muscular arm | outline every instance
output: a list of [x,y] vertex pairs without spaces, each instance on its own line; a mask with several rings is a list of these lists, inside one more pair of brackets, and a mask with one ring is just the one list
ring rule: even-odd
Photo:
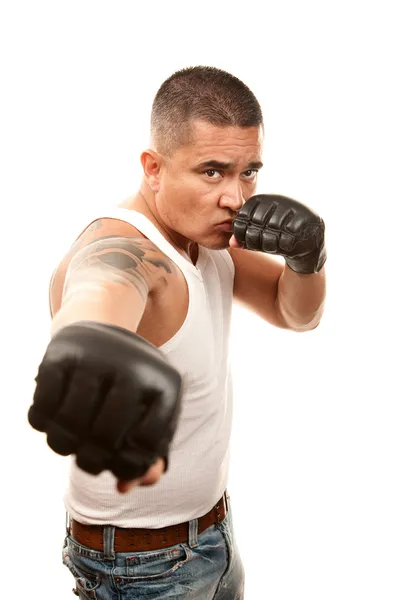
[[[87,228],[73,245],[53,275],[50,285],[50,310],[53,318],[52,327],[52,335],[65,326],[81,320],[90,320],[119,326],[136,332],[146,306],[147,299],[160,288],[164,286],[175,273],[173,263],[150,241],[140,236],[132,226],[116,219],[98,219]],[[120,492],[126,492],[136,485],[151,485],[157,482],[165,469],[165,458],[159,458],[141,478],[129,482],[118,480],[117,487]]]
[[61,328],[74,322],[82,320],[91,320],[116,325],[136,332],[144,311],[148,296],[152,293],[161,277],[171,275],[171,267],[167,258],[149,240],[138,237],[124,237],[117,235],[109,235],[95,240],[78,250],[71,259],[65,277],[61,307],[54,317],[52,325],[52,335]]

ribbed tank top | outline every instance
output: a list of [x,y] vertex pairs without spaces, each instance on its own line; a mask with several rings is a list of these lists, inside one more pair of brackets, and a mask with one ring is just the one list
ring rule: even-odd
[[92,222],[100,218],[114,218],[130,223],[152,242],[179,267],[188,282],[189,302],[187,315],[179,331],[160,348],[171,364],[177,368],[183,377],[182,410],[177,429],[170,448],[169,469],[155,485],[134,488],[126,494],[119,494],[116,489],[116,479],[108,470],[94,477],[78,468],[75,460],[71,460],[69,482],[64,501],[67,512],[79,522],[93,524],[110,524],[122,527],[147,528],[159,528],[187,521],[205,515],[219,499],[227,486],[229,465],[229,446],[232,423],[232,389],[228,355],[233,290],[234,264],[227,250],[211,250],[199,245],[199,255],[196,265],[178,253],[151,222],[142,213],[118,207],[103,212],[85,224],[81,232]]

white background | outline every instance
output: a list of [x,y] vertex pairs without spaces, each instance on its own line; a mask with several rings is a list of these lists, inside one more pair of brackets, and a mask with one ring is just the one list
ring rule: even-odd
[[302,335],[273,329],[251,315],[235,309],[232,339],[232,357],[235,375],[235,413],[230,484],[237,539],[247,572],[247,600],[399,599],[400,593],[400,549],[398,325],[399,137],[399,25],[394,2],[230,2],[90,2],[86,0],[19,2],[2,2],[0,13],[1,98],[0,138],[2,245],[1,286],[3,358],[2,365],[2,465],[1,526],[2,582],[11,598],[72,599],[73,578],[60,563],[64,513],[62,504],[68,462],[50,451],[43,436],[29,428],[25,416],[31,401],[36,370],[48,340],[47,283],[54,265],[70,243],[75,215],[104,203],[118,202],[136,190],[140,179],[139,153],[147,144],[151,101],[161,82],[179,68],[199,64],[218,66],[235,74],[249,85],[263,106],[266,128],[265,166],[258,191],[285,194],[311,205],[326,221],[328,252],[328,296],[324,320],[316,331]]

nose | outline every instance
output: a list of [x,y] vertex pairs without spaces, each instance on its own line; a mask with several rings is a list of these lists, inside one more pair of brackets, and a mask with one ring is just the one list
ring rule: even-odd
[[238,212],[242,208],[244,201],[242,190],[239,182],[233,182],[229,187],[225,189],[220,199],[220,206],[223,208],[229,208],[234,212]]

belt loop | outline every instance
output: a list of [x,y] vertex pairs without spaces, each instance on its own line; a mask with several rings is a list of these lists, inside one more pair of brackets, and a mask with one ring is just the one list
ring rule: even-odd
[[115,538],[115,526],[108,525],[103,527],[103,540],[104,554],[104,558],[114,560],[115,558],[114,542]]
[[[221,508],[220,503],[218,503],[214,506],[214,510],[216,515],[216,524],[218,525],[222,522],[223,518],[223,517],[220,511],[221,511]],[[223,497],[222,499],[221,498],[222,502],[224,501]]]
[[[223,495],[219,502],[214,506],[214,510],[216,515],[216,520],[218,526],[224,519],[228,511],[228,506],[226,494],[226,490],[225,490]],[[224,509],[222,513],[221,509]]]
[[69,536],[70,534],[70,519],[69,514],[66,510],[66,518],[65,522],[66,532],[66,536]]
[[194,519],[189,521],[188,526],[188,544],[190,548],[194,548],[198,546],[199,545],[198,538],[198,519]]
[[230,497],[226,489],[224,493],[224,497],[225,509],[226,513],[228,513],[229,507],[229,501]]

